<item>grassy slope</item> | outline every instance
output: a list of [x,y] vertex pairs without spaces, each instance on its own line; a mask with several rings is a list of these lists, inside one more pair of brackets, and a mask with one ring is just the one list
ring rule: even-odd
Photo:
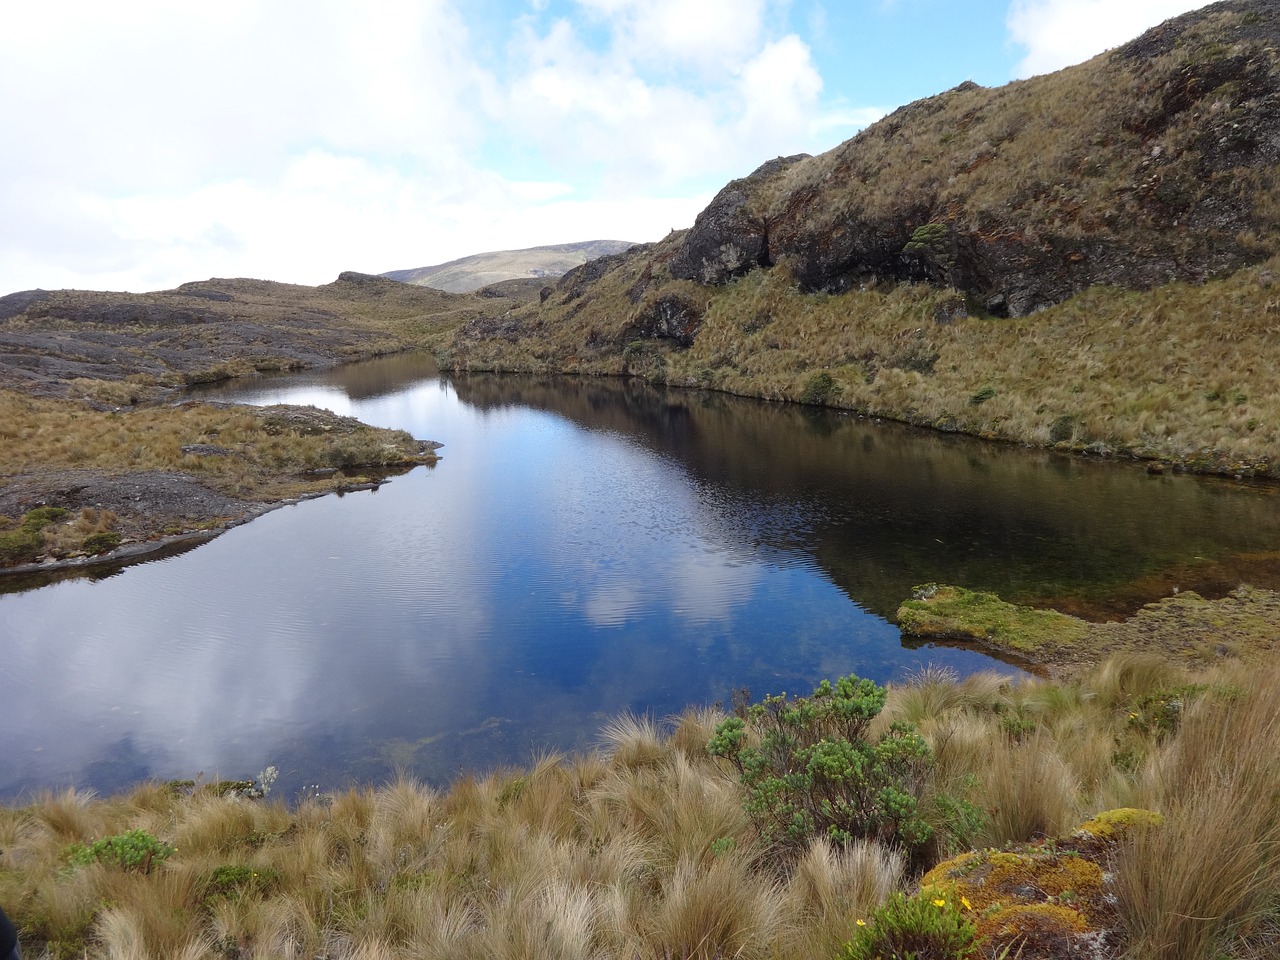
[[[1280,190],[1264,151],[1236,167],[1229,134],[1257,113],[1243,78],[1275,80],[1274,51],[1256,53],[1250,32],[1268,8],[1210,8],[1170,49],[1158,31],[1149,37],[1150,55],[1110,53],[1078,67],[993,90],[957,90],[903,109],[827,154],[795,163],[771,179],[743,184],[749,214],[769,223],[787,224],[793,248],[840,244],[842,224],[869,224],[910,238],[915,228],[933,222],[983,249],[1029,250],[1064,269],[1062,287],[1081,291],[1029,316],[1003,319],[983,314],[989,294],[976,279],[948,275],[948,251],[936,250],[920,272],[936,282],[902,283],[881,263],[845,293],[810,292],[783,240],[777,241],[778,263],[717,287],[671,278],[669,264],[689,238],[684,232],[632,252],[593,282],[570,273],[543,304],[526,306],[500,324],[470,323],[459,326],[446,358],[461,368],[625,374],[773,399],[817,402],[925,425],[1021,443],[1164,460],[1211,472],[1275,477],[1280,469],[1280,352],[1276,349]],[[690,347],[672,340],[653,319],[674,304],[700,320]],[[1078,284],[1077,262],[1093,265],[1107,284]],[[1195,96],[1191,105],[1169,101],[1180,88]]]
[[[899,854],[872,842],[834,849],[821,839],[785,858],[760,845],[732,769],[705,752],[718,714],[689,713],[664,730],[648,720],[620,719],[604,729],[602,755],[538,759],[527,768],[464,778],[443,792],[408,781],[301,799],[295,808],[152,784],[108,800],[68,790],[0,810],[0,899],[20,924],[27,953],[57,957],[400,957],[795,958],[832,957],[891,890],[913,887]],[[1225,664],[1195,676],[1154,659],[1116,658],[1072,681],[1010,681],[983,674],[964,681],[931,673],[893,690],[878,723],[915,722],[938,759],[925,801],[938,789],[965,795],[986,813],[967,833],[934,844],[921,870],[971,844],[980,848],[1064,835],[1088,817],[1119,806],[1158,810],[1166,820],[1103,865],[1114,904],[1085,923],[1109,927],[1134,960],[1245,960],[1272,955],[1280,941],[1280,844],[1277,677],[1275,666],[1244,671]],[[148,830],[178,850],[146,874],[103,865],[69,867],[68,846],[135,829]],[[1037,928],[1035,912],[986,943],[979,957],[995,957]],[[1061,913],[1091,902],[1067,891],[1025,895]],[[1088,941],[1054,936],[1044,957],[1080,956]]]
[[[381,430],[314,412],[287,416],[204,404],[164,405],[156,403],[184,385],[269,370],[320,366],[415,348],[431,348],[464,320],[506,308],[506,299],[455,296],[374,277],[345,274],[335,283],[313,288],[252,280],[212,280],[145,295],[64,291],[43,294],[0,312],[0,431],[0,499],[19,504],[0,520],[0,537],[15,532],[30,504],[65,500],[73,519],[45,531],[39,549],[3,550],[2,563],[81,554],[86,535],[115,533],[129,543],[234,521],[249,503],[268,503],[345,488],[365,480],[361,472],[394,470],[435,459],[402,431]],[[74,491],[90,476],[99,490],[103,478],[138,476],[159,471],[184,475],[206,488],[237,499],[232,516],[176,510],[168,518],[93,510],[93,518],[75,515],[95,504],[74,502]],[[202,444],[217,448],[216,453],[184,453],[182,448]]]
[[[671,281],[660,288],[705,303],[708,311],[692,347],[682,351],[661,340],[630,338],[627,332],[641,308],[629,304],[626,291],[650,264],[632,262],[602,279],[587,298],[523,308],[508,339],[470,337],[465,326],[445,357],[460,368],[630,374],[677,385],[702,387],[777,400],[810,400],[891,419],[1020,443],[1164,460],[1211,472],[1275,477],[1280,465],[1280,360],[1275,344],[1280,298],[1272,284],[1280,261],[1274,260],[1201,285],[1175,284],[1144,293],[1101,287],[1022,319],[963,318],[939,324],[934,317],[957,294],[923,285],[895,285],[840,295],[802,294],[782,266],[753,273],[723,288],[703,289],[688,281]],[[824,373],[831,385],[813,392]]]
[[314,287],[241,279],[192,282],[171,291],[137,294],[72,291],[43,292],[23,309],[0,309],[0,344],[6,347],[0,367],[0,387],[57,395],[83,396],[118,405],[155,396],[167,388],[266,370],[290,369],[326,365],[436,344],[463,321],[503,308],[504,300],[451,295],[365,275],[345,274],[335,283]]
[[620,252],[631,244],[626,242],[603,240],[545,246],[519,250],[486,252],[435,265],[403,270],[390,271],[381,275],[398,281],[455,293],[468,293],[488,285],[517,278],[542,277],[550,280],[591,259]]

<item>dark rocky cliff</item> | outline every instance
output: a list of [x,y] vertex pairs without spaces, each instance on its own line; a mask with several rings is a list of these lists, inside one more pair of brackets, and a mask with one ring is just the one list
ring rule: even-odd
[[1264,259],[1274,251],[1277,231],[1277,164],[1280,159],[1280,3],[1233,0],[1173,19],[1126,45],[1069,70],[988,90],[971,83],[903,107],[821,157],[782,157],[724,188],[701,215],[669,262],[672,276],[718,285],[756,268],[786,262],[803,290],[841,292],[878,281],[921,281],[960,289],[973,309],[996,315],[1024,315],[1099,283],[1143,289],[1176,280],[1198,282]]

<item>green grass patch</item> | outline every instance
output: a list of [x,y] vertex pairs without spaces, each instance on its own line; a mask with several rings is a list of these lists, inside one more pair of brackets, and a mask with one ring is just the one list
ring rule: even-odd
[[1052,610],[1041,610],[1009,603],[990,593],[931,583],[916,588],[914,597],[904,602],[897,611],[898,624],[906,635],[919,638],[972,640],[1023,653],[1081,645],[1088,640],[1090,626],[1087,622]]

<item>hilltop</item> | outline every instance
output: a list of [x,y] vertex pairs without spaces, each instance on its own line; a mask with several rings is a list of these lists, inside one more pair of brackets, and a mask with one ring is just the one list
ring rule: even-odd
[[421,347],[469,319],[494,311],[502,298],[459,296],[348,271],[332,283],[314,287],[250,279],[214,279],[184,284],[175,289],[141,294],[69,290],[31,290],[0,297],[0,387],[40,396],[73,396],[119,406],[157,397],[174,388],[248,373],[323,366]]
[[440,264],[410,269],[390,271],[380,275],[390,279],[454,293],[469,293],[500,282],[526,279],[548,281],[556,279],[571,269],[596,258],[623,252],[634,244],[626,241],[594,240],[513,250],[479,253]]
[[460,326],[444,358],[456,367],[617,374],[770,398],[820,403],[939,428],[1030,444],[1167,461],[1200,470],[1273,477],[1280,458],[1280,401],[1273,389],[1280,362],[1273,335],[1280,302],[1273,288],[1280,240],[1280,67],[1280,7],[1255,0],[1229,0],[1168,21],[1135,40],[1076,67],[991,89],[969,83],[901,108],[824,155],[779,157],[722,189],[688,231],[571,269],[540,302]]

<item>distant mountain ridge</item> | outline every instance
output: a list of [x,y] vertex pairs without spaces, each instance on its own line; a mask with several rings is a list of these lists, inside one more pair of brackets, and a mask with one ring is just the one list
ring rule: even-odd
[[402,282],[454,293],[469,293],[491,284],[509,280],[546,277],[551,282],[577,266],[600,257],[618,254],[634,246],[631,241],[594,240],[582,242],[541,246],[523,249],[480,253],[436,265],[384,272],[381,276]]

